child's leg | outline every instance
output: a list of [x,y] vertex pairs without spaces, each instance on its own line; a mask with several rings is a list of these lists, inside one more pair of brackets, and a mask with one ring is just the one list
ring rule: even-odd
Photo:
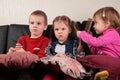
[[42,80],[55,80],[53,75],[49,74],[48,74],[44,76]]
[[64,74],[55,75],[51,74],[49,74],[45,75],[42,79],[43,80],[77,80],[69,76],[63,75],[65,76],[61,76]]

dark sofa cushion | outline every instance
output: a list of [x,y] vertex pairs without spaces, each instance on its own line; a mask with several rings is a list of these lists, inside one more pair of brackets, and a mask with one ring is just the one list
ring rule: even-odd
[[7,40],[8,35],[7,37],[9,25],[1,25],[0,28],[0,46],[1,44],[0,49],[0,55],[2,53],[6,53]]
[[46,29],[43,33],[44,37],[45,36],[49,38],[50,38],[50,36],[52,25],[48,25],[47,31]]
[[11,24],[9,27],[8,34],[7,47],[6,53],[8,51],[10,47],[15,47],[15,45],[17,41],[17,39],[21,36],[30,34],[29,30],[29,26],[28,25],[16,24]]

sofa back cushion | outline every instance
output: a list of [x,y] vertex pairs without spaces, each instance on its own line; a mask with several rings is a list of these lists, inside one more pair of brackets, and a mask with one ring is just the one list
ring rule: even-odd
[[19,37],[21,36],[30,34],[29,30],[29,26],[28,25],[16,24],[12,24],[9,26],[8,35],[7,46],[6,53],[8,51],[10,47],[15,47],[15,45]]
[[2,53],[6,53],[7,40],[7,39],[8,35],[7,37],[9,25],[0,25],[0,55]]
[[[9,27],[8,33],[7,46],[6,53],[8,51],[10,47],[15,47],[15,45],[19,37],[22,36],[30,34],[29,27],[29,25],[15,24],[11,24]],[[43,32],[43,35],[49,38],[50,31],[51,27],[51,25],[48,25],[48,29],[47,30]]]
[[50,38],[50,36],[52,25],[48,25],[47,31],[46,29],[43,33],[44,37],[45,36],[49,38]]

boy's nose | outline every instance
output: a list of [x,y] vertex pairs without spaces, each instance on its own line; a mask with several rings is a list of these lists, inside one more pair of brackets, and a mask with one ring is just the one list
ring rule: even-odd
[[37,27],[36,23],[35,25],[34,23],[33,27]]

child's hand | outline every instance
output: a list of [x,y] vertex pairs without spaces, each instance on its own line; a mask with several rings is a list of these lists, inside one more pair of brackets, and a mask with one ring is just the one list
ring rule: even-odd
[[27,52],[22,48],[15,48],[16,50],[16,52]]
[[81,32],[82,31],[77,31],[77,37],[79,37]]
[[19,43],[17,43],[15,48],[16,52],[25,52],[25,50],[24,50],[22,45]]
[[12,47],[10,47],[9,51],[6,53],[8,54],[12,53],[16,51],[16,49]]
[[58,53],[54,56],[61,57],[67,57],[65,53]]

